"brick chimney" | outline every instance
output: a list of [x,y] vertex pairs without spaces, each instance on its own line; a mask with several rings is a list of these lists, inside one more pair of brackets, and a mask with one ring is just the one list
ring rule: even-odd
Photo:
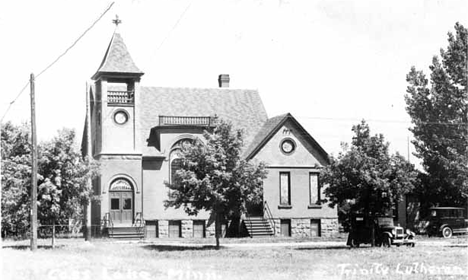
[[219,87],[222,88],[229,88],[230,79],[229,74],[220,74],[218,78]]

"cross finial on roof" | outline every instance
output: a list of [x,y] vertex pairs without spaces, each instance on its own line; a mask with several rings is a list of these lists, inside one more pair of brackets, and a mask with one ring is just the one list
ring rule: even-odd
[[118,26],[118,25],[122,23],[122,22],[119,18],[117,14],[116,17],[116,18],[111,21],[116,25],[117,28]]

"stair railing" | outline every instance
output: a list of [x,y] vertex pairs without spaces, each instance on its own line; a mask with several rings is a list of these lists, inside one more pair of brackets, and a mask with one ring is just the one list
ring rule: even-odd
[[266,218],[270,224],[271,228],[272,226],[274,237],[276,234],[276,224],[274,219],[272,215],[268,204],[266,200],[264,202],[264,218]]
[[102,224],[103,222],[104,228],[108,228],[108,234],[110,228],[110,233],[113,233],[113,227],[114,225],[111,216],[109,212],[106,212],[103,218]]
[[135,227],[137,227],[137,231],[140,233],[143,233],[143,236],[146,237],[146,223],[143,217],[143,213],[141,212],[136,212],[134,222],[132,226]]
[[248,220],[249,225],[248,225],[250,229],[249,232],[250,237],[253,238],[253,228],[251,220],[249,215],[247,211],[245,215],[246,217],[247,222]]

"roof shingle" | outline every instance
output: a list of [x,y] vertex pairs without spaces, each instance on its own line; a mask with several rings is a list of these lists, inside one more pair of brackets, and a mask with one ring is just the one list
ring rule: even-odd
[[319,144],[302,126],[290,113],[276,116],[267,120],[255,136],[250,144],[243,154],[244,158],[249,159],[253,158],[258,152],[265,144],[281,127],[287,120],[291,121],[299,128],[300,132],[311,145],[315,148],[326,163],[329,163],[329,158],[327,153]]
[[222,88],[174,88],[152,87],[141,87],[141,102],[142,106],[141,113],[141,138],[144,142],[143,155],[154,152],[152,147],[147,147],[146,141],[149,137],[150,130],[159,124],[159,116],[191,116],[195,117],[200,116],[215,116],[232,122],[233,126],[238,129],[243,129],[245,133],[244,138],[245,147],[248,147],[254,136],[263,125],[267,119],[267,115],[264,107],[257,90],[232,89]]
[[135,64],[129,53],[125,44],[120,34],[118,33],[114,33],[105,54],[100,66],[96,73],[93,75],[92,79],[96,80],[102,73],[135,74],[138,76],[140,76],[144,74]]
[[275,128],[281,123],[283,122],[283,120],[290,114],[283,114],[271,118],[266,121],[250,143],[249,142],[249,146],[245,150],[243,154],[246,157],[250,155],[269,135],[276,132]]

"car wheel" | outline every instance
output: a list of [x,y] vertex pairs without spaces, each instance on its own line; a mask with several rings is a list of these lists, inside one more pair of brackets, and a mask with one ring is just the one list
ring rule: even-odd
[[383,246],[386,247],[391,247],[391,238],[388,236],[384,236],[382,242]]
[[351,239],[351,247],[359,248],[360,244],[359,242],[358,241],[357,243],[355,239]]
[[452,235],[453,233],[451,228],[449,227],[444,227],[442,230],[442,235],[444,238],[448,238],[452,237]]

